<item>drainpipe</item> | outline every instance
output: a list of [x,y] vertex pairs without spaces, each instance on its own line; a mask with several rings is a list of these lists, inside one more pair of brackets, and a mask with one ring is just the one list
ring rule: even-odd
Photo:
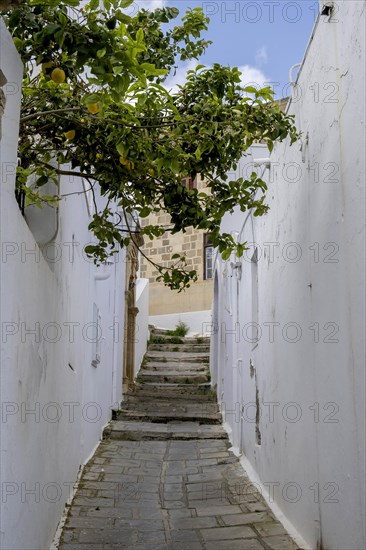
[[289,81],[291,88],[291,98],[294,99],[294,89],[297,84],[296,83],[296,79],[294,79],[293,74],[293,72],[296,68],[301,67],[302,63],[297,63],[293,65],[292,65],[289,70]]

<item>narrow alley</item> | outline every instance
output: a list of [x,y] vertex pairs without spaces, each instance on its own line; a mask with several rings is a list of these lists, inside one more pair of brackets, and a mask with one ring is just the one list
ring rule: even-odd
[[230,445],[221,423],[221,417],[209,380],[209,338],[178,338],[156,329],[152,334],[148,350],[134,389],[128,393],[121,412],[105,431],[104,439],[85,468],[78,490],[70,508],[59,546],[59,550],[115,550],[125,548],[144,550],[294,550],[298,548],[272,514],[255,486],[251,484],[238,459],[229,449]]

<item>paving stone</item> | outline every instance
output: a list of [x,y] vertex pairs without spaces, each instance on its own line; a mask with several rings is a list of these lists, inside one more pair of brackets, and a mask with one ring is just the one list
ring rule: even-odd
[[255,536],[255,532],[249,527],[245,526],[236,526],[232,527],[223,527],[211,529],[202,529],[201,533],[205,541],[206,540],[226,540],[246,538],[250,538]]
[[231,455],[226,451],[208,451],[208,450],[204,452],[201,452],[200,456],[202,459],[219,458],[229,457]]
[[258,501],[260,502],[250,503],[246,503],[246,507],[252,512],[257,512],[268,511],[269,509],[265,502],[263,501]]
[[219,540],[207,542],[205,545],[206,550],[263,550],[264,546],[256,539],[244,539],[240,540],[233,540],[221,541]]
[[200,540],[198,534],[193,530],[173,530],[169,532],[173,542],[199,542]]
[[286,536],[272,536],[266,537],[262,540],[273,550],[300,550],[299,546],[296,545],[290,537],[285,535]]
[[204,491],[200,491],[194,492],[190,492],[187,496],[188,500],[192,506],[194,505],[194,501],[203,501],[206,503],[210,501],[211,505],[215,503],[212,501],[219,501],[223,503],[231,504],[230,500],[225,497],[224,495],[216,494],[208,494]]
[[193,483],[194,482],[213,482],[222,481],[222,473],[213,471],[211,473],[191,474],[188,475],[188,481]]
[[223,520],[226,526],[242,525],[249,524],[255,524],[256,529],[259,531],[260,527],[257,523],[269,521],[270,517],[265,511],[256,513],[228,515],[223,516]]
[[207,505],[207,502],[199,506],[195,502],[194,506],[196,510],[198,516],[222,516],[228,514],[237,514],[242,512],[239,506],[235,505],[217,505],[215,506]]
[[115,518],[119,519],[124,518],[132,518],[132,509],[124,508],[126,509],[118,508],[88,508],[85,520],[89,517],[94,518]]
[[127,520],[123,519],[116,519],[114,525],[115,529],[128,529],[140,531],[147,531],[164,530],[164,524],[162,520],[158,520],[156,519],[152,520],[140,519]]
[[185,508],[183,509],[172,509],[168,510],[168,514],[169,518],[173,519],[182,518],[189,518],[196,517],[192,514],[195,514],[195,510]]
[[270,520],[266,522],[262,523],[256,527],[260,535],[263,537],[282,535],[287,535],[287,533],[281,523],[275,522]]
[[170,501],[184,500],[184,494],[183,492],[179,493],[180,492],[176,492],[173,494],[168,494],[164,493],[164,500],[169,502]]
[[198,529],[216,527],[218,526],[217,519],[213,516],[208,517],[183,518],[175,519],[171,519],[170,522],[172,529],[180,529],[178,530],[191,529],[189,530]]
[[131,544],[133,543],[132,534],[130,530],[104,529],[82,529],[79,534],[79,543],[112,543]]
[[134,519],[155,520],[160,520],[162,517],[162,513],[160,505],[158,508],[154,509],[144,507],[140,508],[142,507],[137,508],[135,507],[131,510],[130,510]]
[[103,481],[112,482],[114,482],[126,484],[137,483],[138,479],[137,475],[114,474],[104,474],[103,479]]
[[165,501],[164,504],[164,508],[167,509],[175,509],[184,508],[185,506],[184,502],[181,500],[177,500],[179,501]]
[[104,508],[107,507],[109,508],[114,506],[114,499],[112,498],[92,498],[80,497],[77,495],[73,501],[73,505],[91,507],[91,506],[96,507]]
[[150,547],[150,543],[165,543],[166,541],[165,536],[165,532],[163,531],[156,530],[154,531],[142,531],[138,532],[138,543],[149,543],[149,549]]
[[[171,548],[169,548],[167,544],[163,543],[149,543],[149,544],[148,548],[145,543],[141,544],[134,544],[133,547],[129,547],[129,550],[171,550]],[[119,550],[121,546],[116,546],[111,550]],[[103,550],[108,550],[110,549],[103,548]]]
[[97,518],[93,517],[94,518],[88,517],[90,518],[82,517],[69,517],[66,524],[67,529],[76,528],[90,529],[97,528],[102,528],[104,529],[109,528],[113,528],[115,522],[114,518],[108,517]]

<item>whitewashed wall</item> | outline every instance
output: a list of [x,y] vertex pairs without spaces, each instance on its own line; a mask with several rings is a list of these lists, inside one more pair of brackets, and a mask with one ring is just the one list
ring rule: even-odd
[[[80,467],[89,457],[100,439],[102,430],[111,417],[111,409],[121,402],[123,352],[125,268],[124,255],[119,253],[110,267],[98,268],[83,254],[83,248],[91,239],[87,227],[91,217],[84,194],[70,196],[61,201],[58,218],[49,219],[44,228],[44,240],[53,239],[41,251],[15,200],[14,193],[20,94],[22,67],[9,35],[1,22],[1,68],[8,81],[5,90],[7,100],[5,114],[2,120],[1,159],[2,167],[1,190],[1,237],[2,251],[1,274],[1,325],[2,331],[1,354],[1,396],[2,406],[1,439],[2,523],[1,530],[1,547],[10,550],[45,549],[49,547]],[[40,210],[28,213],[29,225],[42,241],[42,217],[49,214]],[[63,194],[84,190],[81,180],[62,177],[59,190]],[[96,335],[94,304],[100,309],[100,333]],[[95,367],[91,364],[98,350],[101,362]],[[96,349],[95,341],[101,336],[100,350]]]
[[[212,373],[233,443],[271,502],[278,508],[311,548],[362,550],[366,547],[364,530],[365,508],[365,439],[365,377],[364,364],[365,304],[364,286],[365,280],[365,85],[364,76],[365,32],[365,3],[351,0],[337,3],[334,18],[320,17],[302,64],[289,113],[295,115],[297,128],[303,132],[302,145],[278,144],[271,156],[271,168],[263,175],[269,183],[268,200],[271,212],[259,220],[236,212],[225,220],[225,230],[242,231],[243,238],[252,244],[237,267],[235,258],[217,264],[214,313],[215,332],[212,347]],[[251,155],[259,157],[268,155],[254,147]],[[253,160],[250,156],[243,160],[240,170]],[[256,247],[259,261],[251,261]]]

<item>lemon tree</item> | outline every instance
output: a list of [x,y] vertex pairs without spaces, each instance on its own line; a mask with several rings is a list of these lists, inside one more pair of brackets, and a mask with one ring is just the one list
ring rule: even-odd
[[[40,186],[64,173],[85,178],[108,199],[106,208],[95,212],[89,228],[95,234],[95,244],[89,246],[87,252],[102,263],[121,246],[126,246],[135,235],[128,227],[127,216],[122,228],[113,220],[109,206],[115,200],[126,214],[144,217],[162,210],[170,214],[171,226],[147,225],[141,229],[143,237],[152,239],[168,231],[173,233],[193,227],[212,233],[213,244],[226,259],[232,251],[241,256],[246,243],[236,243],[231,236],[220,231],[221,218],[238,204],[242,212],[253,208],[255,216],[267,212],[265,201],[266,184],[254,172],[248,180],[228,178],[227,173],[235,169],[237,162],[254,141],[265,141],[271,149],[276,140],[298,139],[292,118],[282,113],[272,100],[273,94],[270,89],[242,88],[240,70],[215,64],[211,67],[198,66],[188,73],[187,80],[177,93],[170,93],[163,84],[181,61],[199,58],[210,43],[202,36],[209,22],[199,7],[188,11],[177,25],[173,24],[180,11],[170,7],[153,11],[140,10],[133,18],[125,13],[132,0],[92,0],[86,5],[76,0],[29,0],[7,13],[5,19],[25,66],[20,127],[18,184],[34,201],[35,191],[29,192],[26,183],[31,175]],[[187,269],[183,257],[172,257],[171,267],[157,266],[160,280],[172,288],[182,290],[196,279],[196,273]],[[205,179],[210,190],[209,195],[189,188],[182,183],[183,178],[199,176]]]

